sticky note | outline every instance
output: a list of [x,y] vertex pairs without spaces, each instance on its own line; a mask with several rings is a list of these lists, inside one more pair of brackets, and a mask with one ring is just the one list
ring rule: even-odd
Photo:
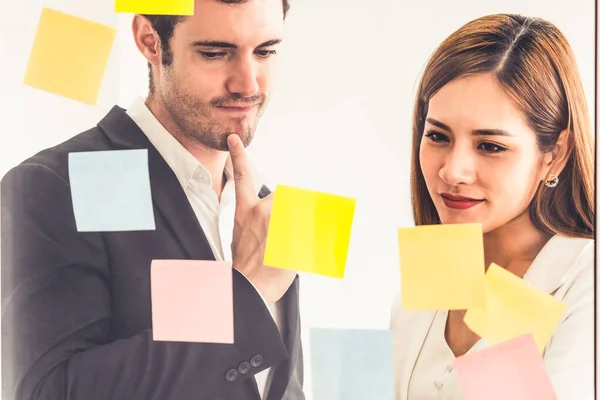
[[528,333],[532,333],[538,348],[542,352],[566,308],[565,304],[560,302],[552,296],[534,287],[520,278],[492,262],[485,276],[485,295],[486,299],[484,307],[469,308],[465,314],[464,321],[472,331],[493,344],[499,343]]
[[398,238],[400,258],[401,293],[403,310],[463,310],[473,306],[482,306],[484,302],[484,287],[485,269],[483,247],[483,236],[481,224],[439,224],[398,229]]
[[264,258],[264,264],[273,267],[311,273],[341,279],[344,275],[354,215],[356,200],[351,198],[283,185],[278,185],[275,190]]
[[467,400],[531,400],[535,399],[546,400],[556,400],[556,395],[532,335],[526,334],[482,350],[467,354],[455,359],[454,366],[458,380]]
[[151,264],[151,293],[153,340],[160,341],[193,342],[234,344],[234,325],[232,267],[230,263],[215,261],[183,260],[153,260]]
[[44,7],[42,13],[25,75],[24,84],[90,105],[96,104],[116,33],[114,28]]
[[100,151],[70,153],[68,160],[69,177],[73,207],[76,225],[79,232],[100,232],[154,230],[155,226],[148,165],[148,156],[147,149]]
[[311,329],[310,336],[313,400],[363,400],[367,399],[388,400],[393,400],[394,396],[393,377],[393,339],[391,330],[362,330],[328,329]]
[[115,11],[121,13],[147,14],[154,15],[194,15],[194,0],[115,0]]

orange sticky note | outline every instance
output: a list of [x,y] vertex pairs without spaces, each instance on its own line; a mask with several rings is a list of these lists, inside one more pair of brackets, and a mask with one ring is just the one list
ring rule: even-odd
[[528,334],[495,345],[488,348],[464,355],[455,359],[454,364],[457,377],[467,400],[535,400],[556,400],[556,395],[532,335]]
[[121,13],[147,14],[152,15],[194,15],[194,0],[115,0],[115,11]]
[[552,296],[534,287],[520,278],[492,262],[485,275],[485,306],[469,308],[466,313],[464,319],[465,324],[474,332],[492,344],[499,343],[531,332],[540,352],[542,352],[566,308],[565,304],[560,302]]
[[430,225],[398,229],[398,238],[400,257],[401,286],[402,306],[403,310],[458,310],[484,305],[484,279],[485,275],[482,224],[449,224],[445,225]]
[[267,266],[317,274],[329,277],[342,279],[344,275],[356,200],[351,198],[283,185],[278,185],[275,189],[265,252],[264,262]]
[[155,341],[197,342],[212,343],[225,343],[232,344],[234,340],[234,327],[232,267],[230,263],[214,261],[182,260],[153,260],[151,264],[151,287],[152,309],[153,337]]
[[114,28],[80,18],[44,7],[41,17],[24,80],[24,84],[52,93],[91,105],[96,104],[116,33]]

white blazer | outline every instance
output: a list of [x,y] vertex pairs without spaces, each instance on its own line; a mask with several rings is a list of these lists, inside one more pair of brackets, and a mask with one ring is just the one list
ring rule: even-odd
[[[535,259],[523,279],[566,304],[567,308],[555,330],[543,353],[544,362],[557,396],[559,400],[594,400],[594,241],[589,239],[577,239],[555,235],[546,244]],[[436,311],[401,311],[401,297],[399,295],[392,308],[391,323],[394,339],[394,379],[396,400],[429,400],[424,398],[416,399],[408,399],[408,391],[413,371],[428,332],[432,325]],[[477,345],[478,349],[490,345],[482,339]],[[465,395],[460,393],[456,397],[461,398]]]

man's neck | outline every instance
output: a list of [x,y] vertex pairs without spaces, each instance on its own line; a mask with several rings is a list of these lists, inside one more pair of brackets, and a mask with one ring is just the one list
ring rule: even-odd
[[168,112],[163,105],[162,99],[158,98],[159,94],[146,99],[145,103],[148,108],[156,118],[175,139],[179,141],[182,145],[209,173],[212,179],[212,187],[220,201],[221,194],[226,181],[224,177],[224,170],[229,153],[208,148],[187,139],[182,133],[180,128],[173,120]]

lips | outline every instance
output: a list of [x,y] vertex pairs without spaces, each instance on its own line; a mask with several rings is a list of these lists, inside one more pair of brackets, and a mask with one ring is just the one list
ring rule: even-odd
[[468,209],[477,205],[485,200],[471,198],[452,194],[448,193],[442,193],[441,196],[444,203],[448,208],[461,210]]
[[254,104],[242,105],[238,104],[236,105],[222,105],[217,107],[219,108],[231,111],[246,111],[250,110],[258,104]]

